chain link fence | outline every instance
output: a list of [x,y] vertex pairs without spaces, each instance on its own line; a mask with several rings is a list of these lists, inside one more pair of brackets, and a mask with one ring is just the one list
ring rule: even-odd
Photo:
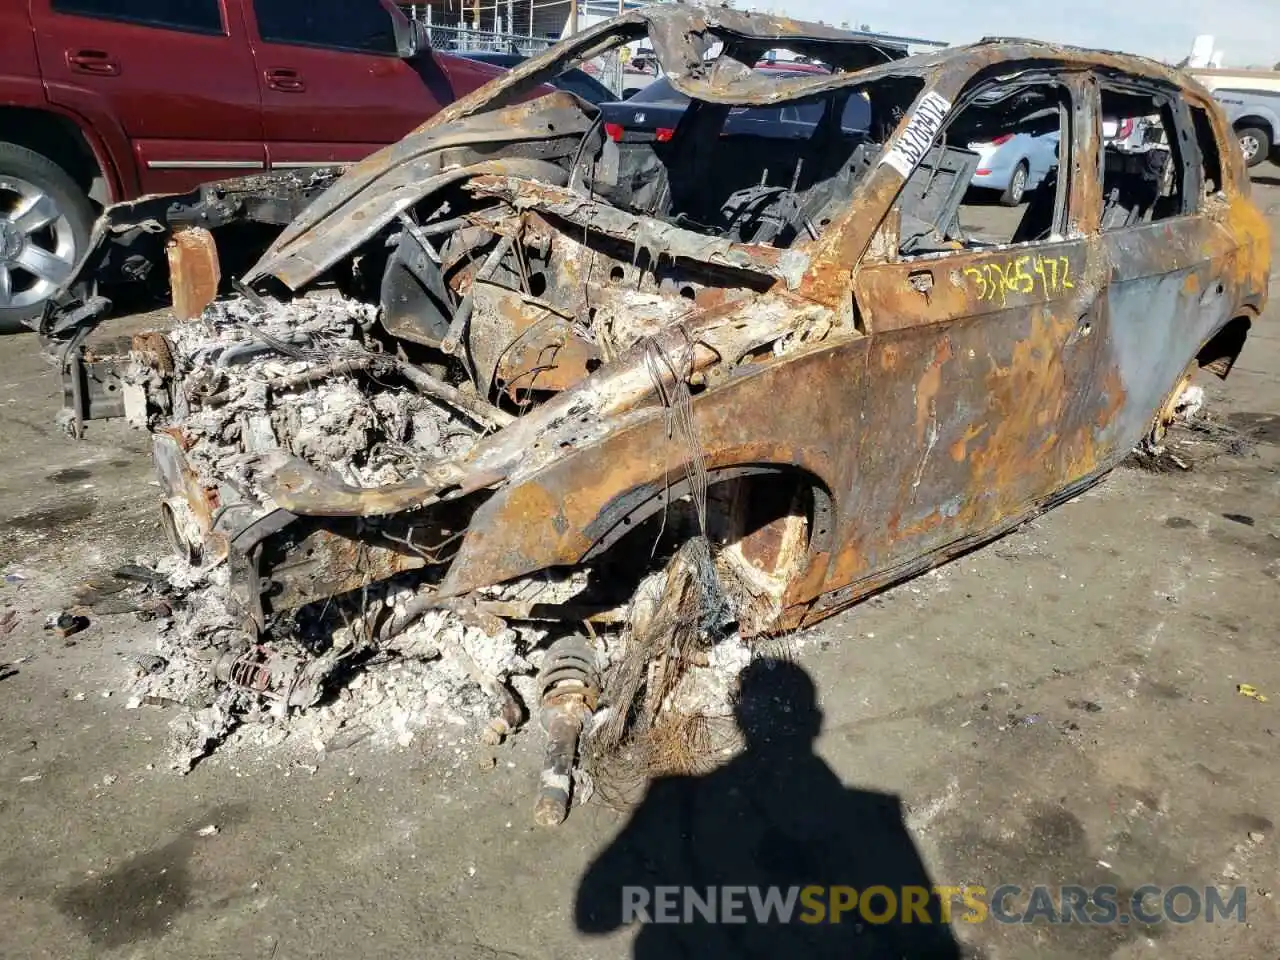
[[427,28],[433,48],[449,52],[463,53],[474,52],[496,52],[529,56],[542,52],[558,40],[514,33],[479,30],[468,27],[434,25],[422,21]]
[[[559,40],[558,36],[544,36],[493,29],[482,29],[463,24],[443,25],[433,22],[431,7],[411,7],[402,8],[426,27],[433,49],[464,55],[471,53],[499,53],[528,57],[542,52]],[[623,62],[618,51],[615,50],[582,64],[580,68],[620,96],[627,85]],[[494,22],[502,24],[503,18],[495,17]]]

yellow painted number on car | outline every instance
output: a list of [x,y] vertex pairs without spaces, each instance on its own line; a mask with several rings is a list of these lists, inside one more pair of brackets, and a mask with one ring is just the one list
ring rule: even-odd
[[1023,255],[1004,262],[993,262],[965,268],[964,275],[974,285],[978,301],[997,302],[1002,306],[1006,305],[1009,294],[1034,295],[1038,293],[1041,298],[1047,299],[1074,288],[1071,278],[1071,264],[1067,256],[1045,257],[1038,255]]

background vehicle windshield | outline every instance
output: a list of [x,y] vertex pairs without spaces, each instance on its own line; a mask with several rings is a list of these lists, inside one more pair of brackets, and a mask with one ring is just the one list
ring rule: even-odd
[[666,78],[661,78],[648,85],[630,98],[630,102],[637,103],[654,103],[658,102],[676,104],[685,104],[689,103],[689,98],[675,90]]

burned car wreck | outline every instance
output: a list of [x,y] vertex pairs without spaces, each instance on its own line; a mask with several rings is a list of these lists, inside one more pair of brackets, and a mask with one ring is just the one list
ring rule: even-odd
[[[165,529],[187,564],[205,572],[220,598],[206,630],[211,674],[235,696],[265,697],[278,712],[311,705],[339,666],[432,618],[457,617],[458,637],[527,629],[495,663],[462,651],[495,719],[486,735],[503,736],[531,714],[549,734],[538,820],[560,821],[583,730],[605,751],[690,710],[681,693],[728,633],[745,641],[803,627],[1001,534],[1095,482],[1140,443],[1156,441],[1197,368],[1226,376],[1266,298],[1270,244],[1221,113],[1194,82],[1151,61],[1011,39],[912,57],[827,27],[676,3],[627,13],[554,46],[328,183],[225,300],[167,332],[136,336],[123,384],[123,409],[153,431]],[[612,140],[591,108],[564,92],[522,101],[548,75],[645,35],[689,108],[669,140]],[[1059,132],[1059,164],[1003,233],[974,226],[964,198],[978,159],[967,144],[1009,132]],[[761,138],[725,119],[741,107],[798,101],[824,108],[804,137]],[[1137,159],[1107,149],[1101,124],[1110,115],[1162,116],[1169,144]],[[764,77],[750,67],[779,46],[823,59],[835,73]],[[65,303],[44,322],[52,341],[77,336],[92,309]],[[866,103],[867,124],[843,123],[851,98]],[[196,284],[179,264],[172,285]],[[538,671],[515,695],[508,681]]]

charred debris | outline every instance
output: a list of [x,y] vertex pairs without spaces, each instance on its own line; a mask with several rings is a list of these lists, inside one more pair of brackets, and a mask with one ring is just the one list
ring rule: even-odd
[[[545,731],[548,752],[534,819],[552,825],[566,817],[583,755],[619,785],[655,770],[696,764],[722,742],[708,731],[731,697],[732,679],[752,654],[747,638],[769,630],[820,503],[794,483],[746,484],[777,470],[747,467],[712,479],[703,463],[690,398],[724,381],[738,365],[768,364],[842,322],[792,295],[809,258],[793,248],[842,205],[876,143],[841,151],[790,151],[725,168],[713,150],[682,157],[655,143],[619,144],[605,136],[590,107],[563,92],[523,101],[538,74],[522,67],[507,88],[454,106],[418,133],[349,170],[214,183],[189,196],[151,198],[107,210],[81,274],[109,284],[169,276],[177,325],[133,337],[127,356],[96,353],[82,344],[112,310],[106,296],[64,296],[41,330],[66,367],[72,430],[91,417],[121,415],[152,432],[164,530],[179,556],[168,568],[184,599],[161,629],[162,670],[139,670],[131,701],[182,706],[172,725],[173,766],[185,771],[235,730],[255,729],[269,743],[302,713],[321,716],[303,729],[321,747],[378,734],[405,743],[431,719],[471,723],[493,744],[530,722]],[[634,465],[653,473],[584,544],[580,563],[532,565],[519,559],[520,530],[504,563],[463,557],[469,530],[495,494],[639,417],[659,416],[670,456]],[[710,45],[724,48],[714,72],[725,103],[700,103],[712,148],[737,86],[752,100],[785,96],[785,82],[764,88],[744,67],[777,42],[778,23],[719,10],[714,14],[766,35],[720,33],[693,9],[617,20],[560,57],[579,58],[650,28],[668,69],[701,68]],[[222,300],[229,248],[292,221],[265,256]],[[811,44],[848,70],[896,59],[904,52],[826,36]],[[894,127],[915,86],[888,77],[894,107],[875,120],[882,137]],[[556,503],[546,499],[523,508],[547,516],[560,529]],[[582,465],[570,487],[589,488],[591,465]]]
[[[359,703],[388,710],[395,737],[410,737],[424,702],[478,723],[491,743],[530,723],[545,730],[548,757],[534,816],[546,825],[565,818],[580,760],[618,785],[622,755],[643,772],[695,766],[722,742],[716,727],[754,640],[812,622],[925,564],[898,563],[871,577],[825,564],[841,545],[825,473],[842,445],[823,394],[850,380],[821,362],[786,370],[789,361],[868,334],[848,295],[848,277],[875,229],[865,205],[900,188],[903,158],[877,161],[927,81],[951,70],[952,85],[1002,58],[1029,62],[1048,48],[1025,44],[903,59],[906,51],[823,26],[676,3],[629,13],[572,37],[445,110],[405,139],[340,174],[218,183],[186,198],[153,198],[107,211],[84,269],[96,278],[146,272],[166,258],[178,322],[171,330],[135,336],[126,357],[86,352],[85,337],[111,310],[106,297],[68,293],[45,317],[42,331],[66,370],[72,421],[119,413],[152,432],[163,519],[186,600],[160,636],[167,668],[142,677],[140,693],[189,705],[175,723],[175,763],[184,770],[239,726],[281,727],[302,712],[325,715],[320,744],[360,737]],[[527,99],[549,75],[646,34],[674,88],[692,99],[673,141],[611,139],[592,108],[563,91]],[[968,173],[941,149],[925,169],[924,203],[894,222],[904,248],[943,250]],[[721,131],[738,108],[798,100],[828,105],[807,137],[756,141],[748,152]],[[288,223],[252,269],[229,272],[224,231]],[[765,52],[782,46],[824,60],[834,72],[768,78],[750,69]],[[238,275],[237,295],[214,302],[223,274]],[[852,98],[866,103],[856,128],[842,121]],[[786,417],[767,399],[788,396]]]

